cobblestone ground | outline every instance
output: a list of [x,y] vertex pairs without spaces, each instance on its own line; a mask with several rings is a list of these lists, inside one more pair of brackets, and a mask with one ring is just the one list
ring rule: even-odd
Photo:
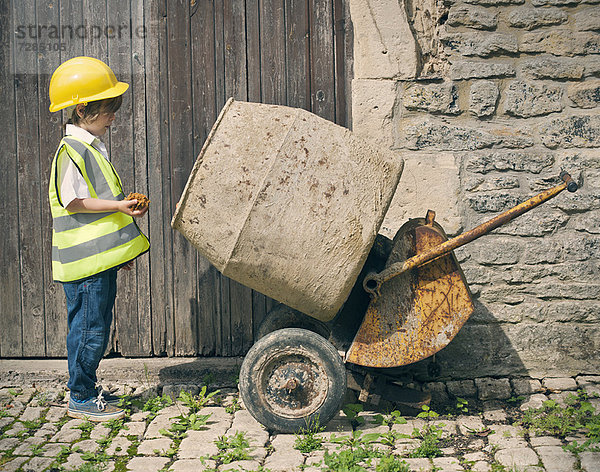
[[[209,470],[282,471],[420,471],[533,471],[562,472],[573,471],[600,472],[600,453],[593,443],[583,450],[565,446],[584,443],[590,437],[590,431],[579,429],[562,436],[536,433],[523,428],[519,421],[527,409],[541,406],[544,401],[553,400],[563,411],[570,403],[569,394],[580,395],[583,386],[589,394],[585,403],[577,403],[576,411],[586,410],[589,417],[599,410],[600,377],[529,380],[536,393],[510,398],[503,401],[453,398],[445,406],[445,415],[435,416],[436,406],[417,417],[403,417],[366,408],[353,418],[341,412],[321,431],[312,430],[303,434],[270,434],[240,405],[235,389],[223,390],[211,398],[196,386],[167,385],[160,388],[123,385],[115,387],[115,394],[125,394],[130,413],[124,420],[102,424],[67,418],[66,413],[67,394],[63,389],[26,386],[0,389],[0,471],[57,471],[62,470],[97,471],[172,471],[176,472]],[[461,384],[451,384],[447,390],[458,389]],[[180,396],[181,389],[193,395]],[[352,460],[359,465],[352,469]]]

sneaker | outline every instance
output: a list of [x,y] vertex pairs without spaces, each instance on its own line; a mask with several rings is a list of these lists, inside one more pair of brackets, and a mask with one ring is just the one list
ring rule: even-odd
[[105,421],[122,418],[125,414],[124,410],[109,404],[103,399],[102,394],[97,397],[93,397],[83,402],[78,402],[71,398],[69,401],[67,413],[69,417],[84,419],[97,422]]
[[109,405],[116,406],[114,407],[119,407],[119,404],[122,399],[120,396],[114,395],[105,390],[100,386],[98,386],[97,389],[97,394],[102,396],[103,400]]

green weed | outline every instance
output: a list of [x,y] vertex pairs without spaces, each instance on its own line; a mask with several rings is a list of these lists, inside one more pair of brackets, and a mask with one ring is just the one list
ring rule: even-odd
[[408,457],[415,458],[433,458],[441,456],[442,452],[438,445],[442,434],[442,429],[432,424],[427,424],[424,428],[420,430],[418,428],[414,428],[412,437],[417,438],[421,440],[421,444],[410,453]]
[[342,410],[349,420],[353,427],[364,424],[366,420],[358,414],[363,411],[363,406],[360,404],[346,404],[342,409]]
[[374,416],[373,421],[374,424],[384,425],[401,424],[406,424],[407,420],[402,416],[401,412],[394,410],[389,415],[385,415],[378,414]]
[[156,396],[149,399],[145,403],[142,408],[142,411],[150,411],[149,420],[150,421],[156,417],[159,411],[169,406],[173,405],[173,401],[171,397],[167,395],[163,394],[162,396]]
[[296,439],[293,447],[303,453],[308,453],[322,448],[323,440],[318,434],[322,432],[325,428],[320,426],[318,417],[313,420],[308,422],[306,428],[301,428],[296,435]]
[[214,442],[219,450],[218,454],[211,458],[223,464],[228,464],[235,461],[246,460],[250,460],[250,447],[248,439],[246,437],[244,432],[237,432],[235,435],[227,437],[228,436],[221,436]]
[[417,413],[417,418],[435,418],[439,417],[439,414],[432,410],[430,408],[427,404],[422,406],[422,410],[418,415]]
[[183,405],[188,407],[192,413],[196,413],[208,404],[212,397],[217,394],[220,390],[216,390],[208,394],[207,393],[207,387],[205,384],[202,388],[198,395],[194,395],[188,392],[182,390],[179,395],[178,400],[182,402]]
[[394,456],[386,456],[381,458],[380,462],[376,465],[376,472],[410,472],[410,468],[406,462],[401,460]]

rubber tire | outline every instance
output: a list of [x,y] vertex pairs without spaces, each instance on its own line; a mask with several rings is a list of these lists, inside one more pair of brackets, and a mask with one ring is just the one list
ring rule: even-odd
[[[296,328],[287,328],[272,332],[255,343],[244,358],[240,371],[239,388],[244,405],[254,418],[271,431],[283,433],[295,433],[302,429],[314,424],[317,420],[321,426],[326,425],[340,409],[347,388],[345,366],[339,354],[333,345],[321,336],[308,330]],[[269,369],[279,361],[280,365],[293,366],[292,361],[286,363],[286,357],[305,360],[306,365],[319,365],[310,371],[323,374],[323,381],[327,386],[327,392],[319,391],[318,395],[324,395],[323,400],[316,397],[318,404],[307,406],[300,417],[290,417],[286,410],[278,409],[271,399],[285,401],[284,394],[269,394],[269,379],[278,379],[276,375],[269,377]],[[319,374],[310,378],[320,378]],[[293,416],[301,413],[294,411]],[[279,387],[278,393],[284,389]]]
[[273,308],[267,314],[260,324],[256,334],[256,340],[260,339],[266,335],[277,330],[287,328],[300,328],[308,330],[318,334],[328,340],[330,331],[326,324],[321,321],[311,317],[280,302]]

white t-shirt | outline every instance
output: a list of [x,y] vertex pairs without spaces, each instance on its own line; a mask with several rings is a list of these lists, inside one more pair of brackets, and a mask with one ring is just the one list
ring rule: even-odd
[[[59,172],[58,179],[60,183],[60,190],[61,200],[65,208],[76,198],[82,199],[91,197],[87,184],[77,167],[70,158],[64,155],[59,161]],[[72,136],[77,138],[92,146],[97,150],[109,161],[107,150],[104,144],[101,140],[84,129],[72,124],[66,124],[66,136]]]

